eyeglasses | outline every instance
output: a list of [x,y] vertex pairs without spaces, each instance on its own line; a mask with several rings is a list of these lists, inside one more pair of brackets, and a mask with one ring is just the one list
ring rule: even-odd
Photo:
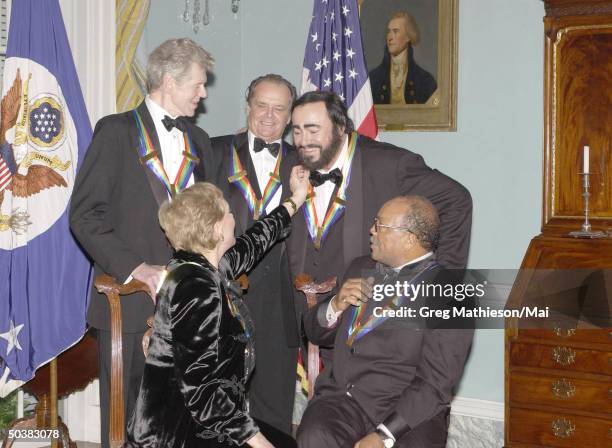
[[375,232],[378,233],[380,232],[380,228],[386,228],[394,230],[405,231],[411,233],[413,233],[410,229],[406,227],[394,226],[382,224],[380,223],[378,217],[374,218],[374,224]]

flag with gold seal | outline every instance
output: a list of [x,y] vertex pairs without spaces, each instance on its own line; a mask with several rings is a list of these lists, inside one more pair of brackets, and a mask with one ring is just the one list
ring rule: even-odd
[[68,218],[68,206],[77,170],[91,139],[92,132],[71,53],[58,0],[20,0],[12,5],[0,107],[0,396],[4,396],[34,376],[35,370],[77,342],[84,333],[91,272],[90,264],[70,233]]

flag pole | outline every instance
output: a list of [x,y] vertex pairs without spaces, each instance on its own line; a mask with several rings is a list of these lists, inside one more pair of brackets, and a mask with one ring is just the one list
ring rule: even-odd
[[[50,363],[50,429],[54,430],[59,429],[58,424],[57,380],[57,358],[53,358]],[[51,438],[51,448],[57,448],[58,440],[57,438]]]

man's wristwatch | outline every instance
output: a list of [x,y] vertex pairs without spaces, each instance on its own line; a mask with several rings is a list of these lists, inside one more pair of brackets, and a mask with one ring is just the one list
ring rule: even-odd
[[391,448],[395,445],[395,441],[390,437],[383,431],[381,429],[377,429],[376,432],[381,438],[383,442],[385,448]]

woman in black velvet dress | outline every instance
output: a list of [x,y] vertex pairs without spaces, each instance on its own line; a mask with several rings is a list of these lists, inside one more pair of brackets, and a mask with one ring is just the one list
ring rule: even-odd
[[[142,382],[134,413],[129,423],[126,447],[228,447],[245,446],[269,448],[273,446],[264,435],[266,428],[249,417],[245,389],[249,375],[254,366],[253,330],[248,311],[241,299],[241,290],[232,281],[253,268],[271,246],[290,232],[290,217],[304,202],[308,185],[308,172],[297,166],[292,173],[291,182],[292,197],[256,223],[242,236],[234,239],[234,219],[220,190],[211,184],[199,183],[176,195],[173,200],[162,205],[159,212],[160,223],[176,252],[167,267],[165,279],[158,292],[155,318]],[[291,446],[290,442],[276,442],[278,447]]]

